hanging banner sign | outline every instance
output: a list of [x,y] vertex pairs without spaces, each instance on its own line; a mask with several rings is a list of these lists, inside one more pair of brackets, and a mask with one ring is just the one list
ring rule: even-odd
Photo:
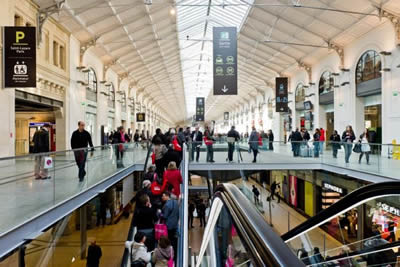
[[145,113],[137,113],[136,116],[136,121],[139,122],[145,122]]
[[276,86],[276,97],[275,102],[276,100],[276,112],[288,112],[288,78],[286,77],[277,77],[275,82]]
[[3,84],[4,88],[12,88],[19,87],[17,88],[36,87],[36,27],[3,27]]
[[214,88],[214,95],[237,95],[237,27],[213,27],[213,66]]
[[205,103],[205,98],[203,97],[197,97],[196,100],[196,116],[195,120],[199,122],[203,122],[205,118],[204,119]]

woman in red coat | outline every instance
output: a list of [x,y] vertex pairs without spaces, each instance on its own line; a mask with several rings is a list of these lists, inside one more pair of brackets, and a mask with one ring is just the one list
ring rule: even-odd
[[172,194],[176,196],[176,198],[179,198],[180,194],[180,186],[183,182],[182,178],[181,173],[177,168],[176,166],[176,162],[172,161],[168,163],[168,167],[166,171],[164,173],[164,182],[166,179],[168,186],[172,188],[170,189],[171,193]]
[[154,175],[155,177],[151,185],[151,194],[152,192],[151,204],[153,205],[158,209],[162,207],[162,201],[161,199],[162,195],[166,190],[167,184],[167,180],[160,177],[155,173]]

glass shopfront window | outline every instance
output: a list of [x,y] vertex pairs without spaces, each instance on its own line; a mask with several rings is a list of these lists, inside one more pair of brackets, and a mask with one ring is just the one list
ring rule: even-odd
[[328,93],[332,91],[333,91],[334,85],[334,77],[330,71],[325,71],[322,75],[319,82],[319,93],[320,95]]
[[108,85],[108,106],[111,108],[115,108],[115,89],[113,83],[112,83]]
[[304,110],[305,93],[305,89],[303,84],[301,83],[299,83],[296,88],[295,95],[295,106],[296,110]]
[[362,55],[357,65],[356,72],[356,83],[358,84],[372,80],[381,77],[381,71],[380,73],[382,63],[380,55],[375,51],[371,50],[369,50]]
[[89,101],[97,102],[97,77],[94,70],[91,67],[87,73],[87,80],[86,95],[86,99],[91,100]]

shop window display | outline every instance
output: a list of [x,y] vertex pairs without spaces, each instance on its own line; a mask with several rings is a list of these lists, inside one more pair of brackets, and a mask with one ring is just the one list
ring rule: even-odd
[[332,91],[334,87],[334,77],[330,71],[325,71],[322,75],[319,82],[319,93],[320,95],[328,93]]
[[295,93],[295,99],[296,103],[301,103],[305,101],[305,92],[304,85],[301,83],[297,85]]
[[86,97],[87,99],[92,101],[97,102],[97,77],[95,72],[91,67],[87,73],[87,82],[86,93]]
[[369,50],[362,55],[357,65],[356,72],[356,83],[358,84],[375,79],[380,78],[381,78],[381,72],[380,72],[382,64],[380,55],[375,51],[371,50]]

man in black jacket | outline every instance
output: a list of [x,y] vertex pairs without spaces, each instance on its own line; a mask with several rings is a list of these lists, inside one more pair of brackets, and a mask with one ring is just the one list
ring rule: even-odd
[[102,256],[102,251],[100,247],[100,246],[97,245],[95,240],[93,240],[88,248],[87,263],[86,267],[99,267],[100,259]]
[[[36,131],[33,137],[34,146],[33,149],[33,153],[45,153],[50,151],[49,140],[49,131],[48,129],[50,125],[49,124],[45,124],[41,129]],[[35,179],[47,179],[51,178],[48,174],[48,169],[43,168],[45,164],[44,159],[45,159],[45,155],[39,155],[35,157],[35,169],[34,171]]]
[[196,126],[195,129],[196,130],[192,132],[191,136],[192,144],[191,159],[193,162],[194,158],[194,152],[196,149],[196,162],[200,161],[199,160],[200,152],[200,148],[202,144],[203,140],[203,136],[201,131],[199,131],[199,126]]
[[235,126],[232,126],[230,131],[227,133],[228,143],[228,157],[229,163],[232,163],[233,161],[233,155],[235,146],[235,142],[239,141],[240,139],[239,133],[235,130]]
[[292,135],[291,141],[292,141],[294,157],[298,157],[300,153],[300,146],[301,142],[303,139],[300,132],[298,128],[296,128],[296,130]]
[[92,154],[93,152],[93,146],[92,139],[90,133],[85,130],[85,123],[79,120],[78,124],[78,128],[77,130],[73,132],[71,139],[71,148],[75,150],[76,149],[80,149],[75,151],[74,152],[75,160],[79,170],[78,178],[79,176],[79,181],[82,182],[86,173],[85,169],[85,165],[87,157],[87,150],[88,144],[92,149]]
[[165,145],[166,143],[166,138],[164,134],[162,132],[160,128],[157,128],[156,130],[156,134],[154,135],[152,139],[152,141],[153,145],[155,140],[158,136],[160,138],[161,142],[161,143]]

